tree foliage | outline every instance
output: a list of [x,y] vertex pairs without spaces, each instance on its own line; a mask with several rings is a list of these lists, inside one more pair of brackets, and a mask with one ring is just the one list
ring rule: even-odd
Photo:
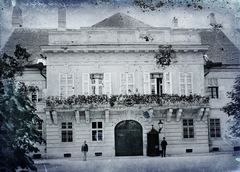
[[2,167],[3,168],[10,170],[14,172],[19,167],[33,170],[37,170],[32,159],[27,153],[39,151],[36,145],[37,142],[41,143],[44,141],[41,136],[41,135],[36,129],[36,124],[42,122],[35,112],[36,110],[33,104],[29,98],[27,88],[24,83],[19,82],[15,81],[15,75],[22,75],[24,64],[30,56],[26,51],[27,50],[18,45],[17,44],[15,53],[15,57],[8,56],[7,54],[3,54],[2,58],[0,60],[0,156],[0,171]]
[[229,98],[231,98],[231,102],[227,103],[222,109],[225,113],[232,117],[231,120],[228,121],[228,123],[232,123],[231,124],[229,128],[230,131],[228,131],[230,135],[231,135],[234,137],[240,137],[240,75],[238,75],[236,79],[234,84],[233,89],[232,91],[227,93]]

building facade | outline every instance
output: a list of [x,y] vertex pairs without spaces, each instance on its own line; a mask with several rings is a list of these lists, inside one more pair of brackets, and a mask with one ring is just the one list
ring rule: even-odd
[[6,44],[2,51],[11,54],[11,46],[21,43],[32,55],[32,61],[26,64],[25,73],[19,80],[34,88],[29,91],[32,100],[36,102],[37,112],[44,122],[38,126],[47,143],[41,146],[40,154],[45,158],[66,157],[77,157],[81,156],[80,148],[85,140],[89,146],[89,156],[104,156],[108,157],[119,156],[158,156],[161,151],[160,142],[164,136],[168,142],[167,151],[168,155],[191,153],[205,153],[215,151],[232,151],[232,147],[224,143],[224,126],[228,116],[219,110],[229,101],[225,92],[230,91],[236,77],[239,72],[239,51],[219,28],[193,29],[178,28],[176,19],[173,28],[167,27],[163,28],[153,27],[124,14],[118,13],[92,26],[78,29],[66,29],[66,9],[60,8],[58,14],[58,29],[38,29],[16,28]]

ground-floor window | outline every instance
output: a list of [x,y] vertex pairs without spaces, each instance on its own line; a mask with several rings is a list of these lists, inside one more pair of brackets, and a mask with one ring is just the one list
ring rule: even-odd
[[210,136],[213,137],[221,137],[220,123],[220,119],[210,119]]
[[36,129],[40,134],[41,138],[43,136],[42,133],[42,122],[37,122],[35,125]]
[[194,123],[193,119],[183,119],[183,138],[194,138]]
[[73,131],[72,122],[62,122],[62,128],[61,126],[62,132],[62,142],[73,142]]
[[92,141],[102,141],[103,139],[103,123],[101,122],[92,122]]

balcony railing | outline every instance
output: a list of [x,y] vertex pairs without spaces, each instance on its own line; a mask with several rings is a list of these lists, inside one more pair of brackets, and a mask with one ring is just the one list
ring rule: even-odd
[[87,96],[83,95],[74,95],[66,98],[57,96],[51,96],[46,99],[46,106],[49,107],[71,107],[75,106],[94,105],[98,106],[105,105],[112,107],[120,105],[125,106],[132,106],[138,104],[145,104],[147,105],[154,104],[158,106],[175,105],[184,105],[188,106],[199,105],[208,105],[209,101],[209,97],[197,95],[187,95],[189,96],[183,95],[170,94],[158,95],[149,94],[147,95],[134,94],[132,95],[113,95],[109,96],[105,95],[91,95]]

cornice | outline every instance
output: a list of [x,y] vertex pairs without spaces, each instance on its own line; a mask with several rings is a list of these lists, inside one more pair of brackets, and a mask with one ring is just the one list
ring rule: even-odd
[[[75,46],[71,45],[57,45],[41,46],[41,50],[45,53],[123,53],[138,52],[153,53],[158,52],[158,50],[159,44],[83,44]],[[196,52],[203,51],[203,52],[207,51],[209,47],[208,45],[192,44],[190,45],[172,45],[173,50],[177,52]]]

